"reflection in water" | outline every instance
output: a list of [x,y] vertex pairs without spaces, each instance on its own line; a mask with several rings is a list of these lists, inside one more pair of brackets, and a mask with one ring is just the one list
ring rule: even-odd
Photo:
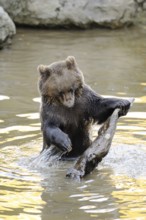
[[[4,201],[2,201],[1,206],[2,211],[3,209],[3,214],[1,214],[1,219],[6,219],[5,217],[6,215],[9,216],[7,219],[15,219],[13,220],[20,219],[40,219],[41,207],[41,206],[43,203],[40,197],[40,199],[39,200],[40,195],[39,193],[35,193],[28,191],[28,192],[23,189],[25,188],[20,189],[20,192],[14,193],[14,192],[11,194],[9,187],[8,188],[4,189],[9,191],[9,195],[4,197]],[[8,209],[7,206],[3,206],[8,200]],[[3,194],[5,192],[4,190]],[[21,206],[19,205],[20,203],[21,205]],[[34,215],[35,217],[35,218],[33,217]],[[20,215],[18,214],[21,213]],[[11,189],[13,190],[13,188]],[[23,190],[23,194],[22,192]],[[25,198],[24,196],[25,194]]]
[[[127,219],[145,219],[146,211],[146,179],[141,178],[139,179],[133,179],[129,178],[126,176],[118,176],[117,178],[113,177],[113,181],[115,186],[116,186],[117,190],[113,191],[112,194],[114,198],[118,199],[119,207],[119,212],[121,217]],[[132,200],[132,204],[131,202]]]
[[[146,77],[145,73],[146,65],[145,59],[146,43],[146,30],[141,28],[135,29],[129,29],[113,31],[101,30],[79,31],[55,31],[28,29],[19,29],[17,34],[10,49],[5,49],[0,52],[0,145],[0,186],[0,219],[12,220],[10,219],[51,220],[78,219],[82,220],[95,219],[103,219],[112,220],[122,219],[131,220],[145,220],[146,206],[146,141],[145,137],[146,133],[146,98],[145,94],[146,90]],[[51,164],[46,161],[46,155],[38,155],[41,149],[42,139],[40,131],[40,124],[38,111],[40,99],[36,88],[38,75],[36,68],[40,63],[47,64],[60,59],[63,59],[69,55],[75,55],[80,67],[84,73],[86,82],[92,86],[97,92],[104,95],[128,97],[136,97],[135,101],[128,115],[119,120],[116,134],[113,141],[113,145],[107,157],[103,160],[98,169],[79,183],[66,179],[65,176],[67,169],[73,165],[73,162],[58,162]],[[94,135],[97,135],[97,128],[95,128]]]
[[[39,175],[36,173],[32,172],[28,172],[26,168],[18,166],[18,157],[19,159],[22,155],[21,154],[21,150],[23,150],[18,147],[8,147],[0,151],[1,156],[0,159],[1,166],[0,171],[0,185],[1,183],[0,192],[0,219],[35,219],[33,217],[35,214],[36,218],[37,219],[41,219],[39,217],[41,212],[42,206],[44,203],[41,198],[42,188],[38,183],[41,180]],[[8,155],[12,155],[9,158]],[[16,159],[17,157],[17,161],[16,163]]]
[[39,113],[29,113],[25,114],[19,114],[15,116],[21,117],[25,117],[29,119],[38,119],[39,117]]
[[10,99],[8,96],[0,95],[0,100],[3,100]]
[[3,185],[0,190],[1,197],[0,202],[0,215],[1,219],[7,219],[4,217],[9,216],[11,217],[8,219],[34,219],[33,216],[36,216],[35,219],[40,219],[40,217],[42,206],[45,202],[42,201],[41,196],[42,189],[39,185],[37,186],[36,182],[38,181],[34,182],[29,181],[29,188],[28,185],[28,179],[25,183],[24,179],[23,182],[20,180],[15,179],[9,180],[7,178],[3,178],[3,182],[0,183]]
[[[72,198],[77,198],[75,199],[81,203],[80,209],[86,213],[90,213],[90,217],[95,217],[101,219],[130,219],[128,220],[135,219],[145,219],[145,210],[146,212],[145,206],[146,184],[145,179],[141,178],[137,179],[130,178],[124,175],[118,175],[112,174],[108,170],[107,175],[110,175],[109,179],[106,175],[106,173],[103,168],[100,173],[96,176],[94,176],[95,181],[91,184],[87,184],[86,190],[83,190],[83,194],[76,194],[69,196]],[[103,186],[99,188],[99,184],[102,182]],[[110,193],[108,192],[110,188]],[[102,191],[100,190],[102,187]],[[97,193],[90,193],[95,192]],[[104,191],[103,189],[104,186]]]
[[38,130],[38,128],[29,126],[13,126],[5,128],[4,128],[0,130],[0,133],[9,133],[11,131],[17,130],[21,132],[29,131]]

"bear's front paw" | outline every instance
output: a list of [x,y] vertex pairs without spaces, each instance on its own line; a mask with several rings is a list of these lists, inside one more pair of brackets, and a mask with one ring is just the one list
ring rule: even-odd
[[119,114],[119,118],[121,116],[125,116],[127,113],[130,107],[131,103],[127,100],[123,99],[125,100],[121,100],[120,103],[119,102],[117,108],[119,108],[120,109]]
[[68,136],[69,135],[64,135],[64,136],[60,143],[60,146],[59,146],[62,151],[66,152],[70,152],[72,149],[71,144],[72,146],[71,141]]

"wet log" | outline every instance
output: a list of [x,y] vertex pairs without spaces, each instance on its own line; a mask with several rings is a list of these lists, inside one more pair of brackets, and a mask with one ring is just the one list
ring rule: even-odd
[[99,129],[97,138],[95,139],[91,145],[79,158],[72,169],[71,167],[67,172],[66,176],[70,178],[79,180],[88,174],[91,173],[102,159],[104,157],[108,154],[112,141],[113,137],[115,133],[117,122],[119,117],[118,114],[120,110],[119,109],[115,109],[115,110],[113,113],[102,126],[100,129]]

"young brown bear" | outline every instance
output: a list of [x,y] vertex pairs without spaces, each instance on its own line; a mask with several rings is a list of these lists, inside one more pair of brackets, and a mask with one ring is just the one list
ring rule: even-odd
[[121,108],[119,116],[123,116],[127,113],[130,106],[130,102],[126,100],[113,98],[105,98],[95,93],[89,86],[84,83],[84,79],[83,75],[76,62],[74,57],[70,56],[66,60],[53,63],[48,66],[43,65],[39,65],[38,69],[40,73],[39,86],[42,101],[41,102],[41,127],[43,135],[43,150],[49,148],[52,144],[61,150],[65,152],[65,157],[75,157],[80,155],[88,148],[91,143],[89,136],[90,125],[94,123],[100,124],[106,121],[116,108]]

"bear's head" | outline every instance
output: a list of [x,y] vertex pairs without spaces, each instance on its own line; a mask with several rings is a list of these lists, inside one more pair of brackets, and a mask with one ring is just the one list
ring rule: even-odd
[[84,78],[82,73],[80,69],[79,69],[75,59],[73,56],[68,56],[66,60],[55,62],[47,66],[45,65],[40,65],[38,66],[38,70],[40,74],[39,83],[39,89],[41,96],[43,96],[47,97],[48,101],[52,103],[58,104],[59,103],[67,107],[73,107],[77,98],[82,94],[82,90],[84,83]]

